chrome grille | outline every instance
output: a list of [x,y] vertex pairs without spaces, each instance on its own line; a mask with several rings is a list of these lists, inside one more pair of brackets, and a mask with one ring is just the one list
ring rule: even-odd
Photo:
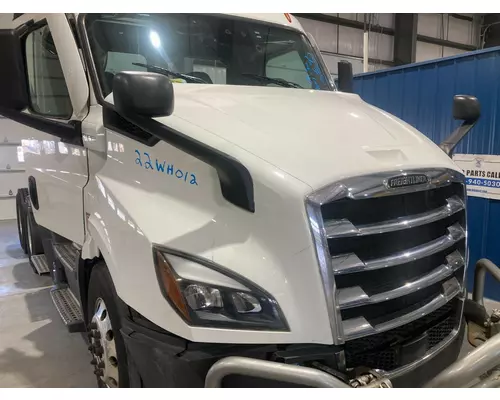
[[[311,195],[306,202],[321,271],[335,344],[339,344],[390,331],[434,313],[462,293],[466,258],[466,224],[464,176],[456,171],[445,169],[434,169],[384,173],[347,179],[329,186]],[[395,189],[390,188],[385,184],[391,177],[412,173],[428,175],[429,181],[421,185],[405,186]],[[462,302],[452,302],[460,307]]]

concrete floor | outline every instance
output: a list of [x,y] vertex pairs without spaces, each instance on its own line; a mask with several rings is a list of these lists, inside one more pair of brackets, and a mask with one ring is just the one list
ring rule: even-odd
[[[81,334],[68,332],[53,305],[49,292],[51,285],[51,278],[47,276],[40,276],[34,273],[26,256],[19,245],[16,221],[0,221],[0,388],[11,387],[63,388],[78,387],[92,388],[97,386],[90,362],[91,358],[84,340]],[[500,303],[485,301],[487,308],[500,308]],[[462,350],[462,356],[473,348],[465,341]]]
[[68,333],[50,298],[51,279],[47,276],[39,276],[34,273],[18,242],[17,226],[15,221],[0,221],[0,388],[11,387],[49,387],[53,388],[88,387],[97,387],[90,363],[91,358],[81,333]]

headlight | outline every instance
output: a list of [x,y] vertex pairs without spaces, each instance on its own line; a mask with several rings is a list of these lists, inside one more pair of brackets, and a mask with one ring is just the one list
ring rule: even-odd
[[288,330],[288,326],[278,305],[271,295],[244,278],[229,270],[208,260],[171,249],[155,246],[153,252],[160,287],[164,296],[183,319],[190,325],[238,329],[259,330]]

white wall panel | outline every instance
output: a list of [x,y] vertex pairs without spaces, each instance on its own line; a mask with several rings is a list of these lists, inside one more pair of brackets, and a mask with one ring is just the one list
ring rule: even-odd
[[369,58],[380,59],[389,61],[393,60],[394,37],[387,35],[373,32],[369,32]]
[[298,19],[302,26],[304,30],[312,35],[316,41],[321,51],[337,52],[337,25],[329,23],[317,21],[299,17]]
[[417,33],[419,34],[436,38],[444,38],[448,28],[447,27],[448,21],[447,16],[442,16],[442,14],[418,14],[418,20]]
[[339,26],[339,36],[338,53],[361,57],[363,53],[363,31],[359,29],[341,26]]
[[466,51],[454,48],[447,47],[443,47],[443,57],[446,57],[453,56],[465,53]]
[[442,57],[442,46],[421,42],[417,42],[416,51],[416,62],[425,61]]
[[383,27],[394,28],[394,22],[395,18],[394,14],[386,14],[380,13],[382,14],[375,14],[374,17],[374,22],[379,25]]
[[467,21],[452,17],[447,14],[418,14],[418,26],[417,30],[418,34],[447,40],[464,44],[475,45],[476,46],[480,28],[480,17],[476,14],[473,21]]
[[363,20],[362,14],[350,13],[341,13],[337,14],[329,14],[332,15],[338,15],[338,17],[351,20],[358,20],[357,17],[359,15],[361,16],[361,20]]
[[470,21],[463,20],[451,17],[449,18],[448,33],[447,40],[467,44],[473,44],[473,23]]
[[[371,21],[373,25],[379,25],[383,27],[394,28],[394,14],[374,13],[371,16]],[[352,20],[360,22],[364,22],[365,14],[367,17],[367,21],[369,20],[370,14],[358,13],[341,13],[337,14],[324,14],[326,15],[337,16],[341,18]]]

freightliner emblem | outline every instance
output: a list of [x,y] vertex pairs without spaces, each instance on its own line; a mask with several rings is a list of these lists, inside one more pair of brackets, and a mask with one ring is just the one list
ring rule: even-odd
[[401,175],[393,177],[387,179],[385,183],[387,187],[392,189],[399,188],[409,186],[420,185],[429,183],[429,179],[427,175],[423,174],[410,174],[406,175]]

